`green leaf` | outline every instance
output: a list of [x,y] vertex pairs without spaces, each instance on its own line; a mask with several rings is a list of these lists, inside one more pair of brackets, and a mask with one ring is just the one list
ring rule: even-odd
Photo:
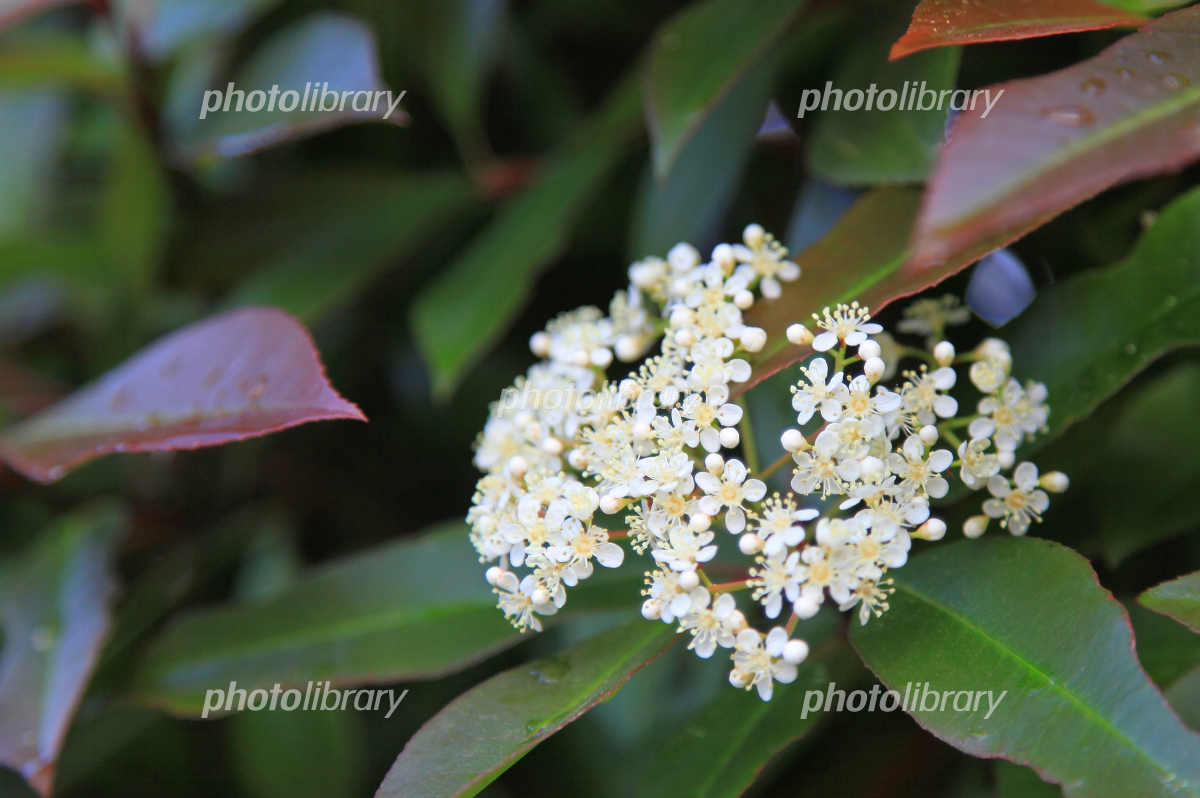
[[1002,760],[997,760],[995,764],[995,798],[1060,798],[1063,792],[1057,787],[1041,780],[1033,770]]
[[0,53],[0,87],[7,89],[24,89],[35,88],[54,89],[65,87],[91,91],[101,95],[120,96],[125,88],[125,77],[119,64],[112,58],[104,56],[81,37],[58,33],[52,34],[39,31],[39,35],[24,37],[11,36],[6,39],[4,48]]
[[[228,92],[227,81],[215,84],[216,72],[210,72],[205,80],[190,78],[177,83],[183,93],[169,100],[167,126],[171,134],[173,153],[182,160],[243,155],[291,140],[355,122],[372,121],[404,124],[408,118],[401,109],[384,118],[399,92],[390,92],[380,78],[375,37],[363,23],[346,15],[323,12],[306,17],[271,36],[233,76],[234,90],[244,92],[241,96]],[[365,99],[356,110],[348,93],[371,92],[375,108],[367,108]],[[279,99],[286,92],[296,92],[296,107],[285,112]],[[271,109],[266,93],[277,87],[275,106]],[[257,97],[262,100],[263,108],[247,110]],[[336,93],[337,100],[320,99],[331,97]],[[320,102],[329,106],[321,111]]]
[[1200,283],[1194,278],[1200,271],[1200,188],[1175,200],[1163,210],[1126,260],[1108,269],[1087,272],[1045,289],[1006,332],[1020,376],[1046,383],[1052,407],[1046,441],[1088,414],[1153,361],[1171,349],[1200,342]]
[[810,690],[825,691],[830,681],[830,671],[822,658],[831,651],[841,650],[852,659],[841,633],[841,616],[827,611],[798,629],[811,647],[812,653],[800,667],[796,682],[778,686],[769,702],[764,702],[753,692],[720,687],[716,696],[674,729],[650,754],[639,793],[648,796],[685,795],[691,798],[715,798],[719,796],[740,796],[751,785],[770,759],[794,741],[807,735],[821,719],[820,711],[805,708],[805,695]]
[[930,690],[1007,691],[989,719],[987,700],[975,711],[926,710],[917,705],[910,713],[934,735],[974,756],[1001,757],[1034,767],[1046,779],[1063,785],[1067,796],[1112,797],[1200,796],[1200,736],[1184,728],[1133,656],[1133,634],[1126,613],[1099,584],[1087,561],[1067,548],[1043,539],[995,538],[943,546],[916,557],[896,575],[890,610],[875,622],[852,629],[851,640],[869,667],[892,689],[904,690],[906,683],[925,682]]
[[[475,201],[470,185],[460,174],[433,173],[424,175],[336,175],[334,180],[295,187],[308,205],[319,205],[318,217],[303,223],[293,217],[288,223],[295,233],[273,239],[271,250],[254,259],[262,264],[237,286],[226,301],[225,306],[269,305],[283,308],[309,324],[360,294],[379,274],[400,258],[412,254],[424,240],[472,207]],[[335,198],[339,214],[327,213]]]
[[412,322],[418,345],[432,373],[435,395],[442,399],[450,394],[468,369],[506,329],[527,298],[537,272],[566,246],[574,225],[587,202],[619,162],[640,129],[640,105],[635,72],[614,89],[597,115],[585,122],[545,167],[535,183],[505,205],[499,214],[415,300]]
[[495,60],[505,25],[505,0],[445,0],[437,3],[410,3],[405,8],[407,17],[402,31],[414,70],[418,70],[429,85],[432,98],[448,123],[461,151],[468,161],[476,163],[487,157],[488,146],[484,134],[481,117],[485,79]]
[[772,52],[798,18],[804,5],[803,0],[761,0],[749,14],[745,5],[734,0],[709,0],[693,5],[670,20],[660,29],[650,47],[645,84],[646,113],[653,144],[653,161],[656,174],[665,175],[689,138],[694,135],[707,116],[743,76]]
[[661,624],[638,619],[566,649],[561,654],[525,664],[492,677],[459,697],[424,725],[407,743],[377,791],[376,798],[444,798],[475,795],[532,748],[616,692],[630,676],[660,653],[672,640],[674,631]]
[[0,763],[18,770],[42,795],[49,794],[54,775],[55,763],[74,710],[85,689],[111,622],[108,603],[115,586],[111,570],[115,547],[124,530],[125,516],[114,507],[108,505],[59,520],[32,548],[0,574],[0,623],[3,633],[3,646],[0,650]]
[[47,193],[52,184],[50,178],[59,155],[59,147],[64,135],[67,112],[66,99],[57,92],[0,92],[0,137],[5,143],[7,157],[0,159],[0,238],[6,238],[31,226],[43,210]]
[[100,232],[110,266],[109,273],[138,297],[151,285],[154,270],[163,251],[169,231],[172,203],[169,187],[152,144],[141,131],[128,122],[121,126],[119,138],[115,146],[98,222]]
[[[235,681],[250,688],[328,680],[336,684],[374,683],[434,677],[472,664],[522,639],[500,613],[467,542],[467,530],[461,522],[449,522],[414,540],[404,540],[327,564],[302,577],[278,595],[260,603],[204,609],[182,615],[150,646],[132,678],[131,690],[139,700],[180,715],[199,715],[205,691]],[[614,596],[636,597],[640,578],[597,575],[573,592],[564,613],[614,606]]]
[[987,87],[994,93],[1002,90],[992,109],[977,107],[958,116],[931,178],[913,244],[914,263],[932,266],[966,247],[998,248],[1101,191],[1128,180],[1177,170],[1200,155],[1200,136],[1195,135],[1200,102],[1200,6],[1165,15],[1088,60],[1047,75]]
[[633,224],[631,254],[636,258],[653,253],[665,254],[678,241],[702,242],[708,235],[734,191],[753,149],[756,135],[766,112],[774,69],[770,59],[765,59],[749,70],[717,104],[698,127],[696,134],[688,140],[667,174],[656,179],[652,169],[647,169]]
[[[811,173],[838,184],[859,185],[923,181],[931,170],[944,135],[948,109],[905,110],[911,86],[934,92],[954,89],[961,48],[942,48],[896,62],[888,62],[888,49],[902,25],[887,24],[886,18],[853,41],[831,80],[838,90],[865,92],[871,86],[895,94],[895,108],[888,110],[826,110],[802,105],[798,112],[814,118],[807,150],[807,164]],[[825,97],[825,89],[808,88],[801,98]]]
[[787,325],[805,321],[824,307],[857,300],[875,312],[895,300],[921,291],[949,277],[980,257],[980,250],[963,251],[935,266],[920,269],[907,262],[910,235],[920,202],[920,192],[910,188],[890,187],[870,192],[857,201],[827,235],[792,258],[802,267],[802,277],[784,285],[782,296],[775,300],[758,302],[747,314],[746,323],[762,327],[768,334],[768,344],[754,357],[752,378],[734,389],[737,395],[812,353],[810,348],[791,345],[784,336]]
[[1135,601],[1127,601],[1126,606],[1135,632],[1138,659],[1142,663],[1151,679],[1162,689],[1167,689],[1181,679],[1200,662],[1200,637],[1172,619],[1148,609]]
[[1200,570],[1160,584],[1142,593],[1138,600],[1146,607],[1176,620],[1200,634]]
[[[1113,568],[1131,555],[1200,525],[1200,506],[1191,500],[1195,485],[1200,483],[1200,426],[1194,423],[1196,395],[1200,395],[1200,362],[1181,362],[1165,373],[1148,375],[1100,407],[1097,411],[1065,432],[1046,452],[1046,460],[1070,475],[1073,488],[1063,499],[1086,514],[1089,539]],[[1122,502],[1112,502],[1113,495],[1123,495]],[[1111,468],[1113,463],[1124,464],[1120,469]]]
[[[249,797],[264,798],[286,795],[292,798],[333,798],[360,794],[359,782],[364,761],[365,730],[362,717],[354,711],[324,712],[288,712],[281,709],[239,713],[228,720],[228,747],[230,763],[237,783]],[[238,575],[236,594],[241,601],[261,601],[281,593],[294,578],[298,570],[299,558],[290,530],[278,520],[268,517],[257,532]]]

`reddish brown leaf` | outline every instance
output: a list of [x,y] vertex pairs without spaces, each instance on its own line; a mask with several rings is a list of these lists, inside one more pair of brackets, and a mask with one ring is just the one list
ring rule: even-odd
[[914,262],[933,265],[965,247],[995,248],[1017,238],[1061,212],[1120,182],[1180,168],[1200,155],[1200,7],[1191,7],[1163,17],[1085,62],[1048,75],[989,87],[996,99],[989,114],[982,105],[963,113],[956,121],[929,183],[913,249]]
[[1147,22],[1144,17],[1091,0],[921,0],[913,15],[910,27],[891,49],[890,58],[897,59],[915,52],[941,46],[1023,39],[1122,26],[1139,26]]
[[802,269],[801,279],[785,285],[781,298],[758,302],[748,314],[747,323],[766,329],[770,343],[755,359],[751,380],[736,387],[735,393],[742,392],[807,355],[812,349],[791,345],[783,334],[789,324],[796,322],[812,325],[811,315],[824,307],[858,300],[874,312],[897,299],[920,292],[954,274],[984,254],[978,247],[966,247],[927,269],[908,264],[908,246],[921,199],[918,189],[897,187],[876,190],[859,199],[826,236],[794,258]]
[[31,479],[45,482],[61,478],[72,466],[111,452],[156,451],[197,448],[259,436],[311,421],[334,419],[367,420],[358,408],[340,396],[329,383],[311,338],[302,325],[286,313],[272,308],[248,308],[227,313],[189,326],[158,341],[99,380],[46,411],[10,429],[0,436],[0,456]]

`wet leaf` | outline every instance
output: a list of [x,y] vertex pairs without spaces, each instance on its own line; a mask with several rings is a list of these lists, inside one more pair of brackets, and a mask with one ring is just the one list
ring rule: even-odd
[[4,431],[0,438],[0,457],[31,479],[44,482],[56,480],[78,465],[103,454],[199,448],[267,434],[311,421],[334,419],[366,420],[358,408],[338,395],[328,382],[311,338],[303,327],[286,313],[268,308],[248,308],[195,323],[156,342],[103,377],[40,414]]
[[982,107],[958,116],[931,178],[913,243],[913,263],[932,266],[968,247],[996,248],[1021,236],[1065,210],[1114,185],[1135,178],[1177,170],[1200,154],[1200,6],[1168,14],[1088,60],[1048,75],[987,87],[1003,93],[985,119]]
[[1093,0],[967,0],[922,0],[914,11],[909,29],[892,47],[890,57],[896,59],[925,49],[945,46],[1021,39],[1124,26],[1139,26],[1146,22],[1145,17]]

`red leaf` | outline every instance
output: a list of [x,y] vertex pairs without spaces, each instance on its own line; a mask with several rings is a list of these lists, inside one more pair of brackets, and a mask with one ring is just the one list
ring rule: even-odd
[[913,15],[910,27],[891,49],[890,58],[894,60],[918,51],[943,46],[1022,39],[1123,26],[1141,26],[1147,21],[1144,17],[1091,0],[921,0]]
[[89,386],[42,413],[10,429],[0,436],[0,457],[31,479],[46,482],[60,478],[71,468],[105,453],[199,448],[259,436],[311,421],[334,419],[367,420],[358,408],[340,396],[330,385],[310,336],[302,325],[286,313],[272,308],[247,308],[196,323],[163,338]]
[[795,322],[812,325],[811,315],[825,307],[858,300],[875,313],[894,300],[914,294],[945,280],[986,253],[975,247],[962,248],[929,268],[919,268],[908,261],[908,245],[921,198],[918,190],[906,187],[887,187],[870,192],[858,200],[828,234],[794,258],[803,270],[799,280],[785,284],[779,299],[758,302],[748,314],[747,323],[766,329],[769,345],[754,357],[751,380],[734,387],[734,394],[741,393],[811,353],[811,348],[791,345],[785,338],[786,327]]
[[969,245],[995,248],[1015,239],[1063,211],[1120,182],[1180,168],[1200,155],[1200,6],[1167,15],[1088,60],[1049,75],[988,87],[996,98],[989,114],[982,103],[958,117],[931,178],[914,241],[913,256],[917,264],[934,264]]

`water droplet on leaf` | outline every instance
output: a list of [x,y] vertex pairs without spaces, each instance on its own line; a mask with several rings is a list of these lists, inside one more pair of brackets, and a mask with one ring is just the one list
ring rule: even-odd
[[1088,125],[1094,122],[1094,116],[1090,110],[1081,106],[1057,106],[1043,109],[1042,114],[1045,118],[1058,124],[1074,127],[1080,127]]

